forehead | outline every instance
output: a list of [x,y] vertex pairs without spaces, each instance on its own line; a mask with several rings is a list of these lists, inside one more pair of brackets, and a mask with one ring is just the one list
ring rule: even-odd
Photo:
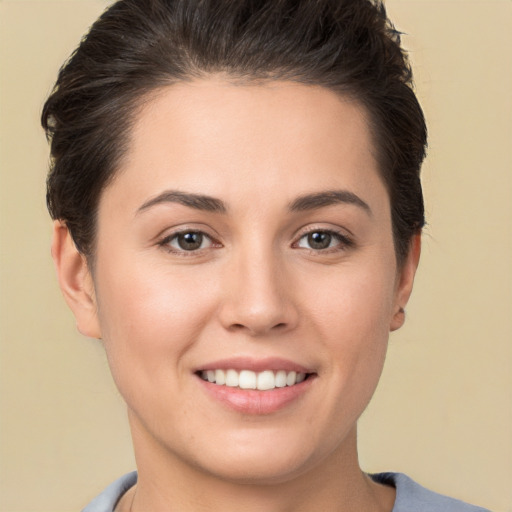
[[126,187],[121,193],[125,199],[136,196],[140,201],[167,188],[207,194],[258,199],[258,190],[268,197],[269,191],[279,191],[284,201],[291,201],[296,195],[317,190],[352,187],[361,190],[381,185],[365,110],[356,102],[322,87],[286,82],[270,82],[241,85],[213,78],[168,86],[147,97],[136,117],[131,131],[128,149],[113,185]]

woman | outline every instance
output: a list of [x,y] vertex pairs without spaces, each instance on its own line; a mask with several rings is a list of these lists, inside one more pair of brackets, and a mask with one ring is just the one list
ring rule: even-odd
[[52,250],[62,291],[83,334],[102,339],[114,379],[127,405],[138,471],[117,481],[87,507],[85,511],[312,510],[333,511],[482,510],[427,491],[402,474],[365,475],[359,467],[356,443],[357,421],[373,394],[383,366],[389,332],[401,327],[418,262],[424,214],[419,172],[427,144],[423,114],[411,88],[411,70],[381,3],[359,0],[221,1],[120,0],[105,12],[61,71],[55,89],[44,107],[43,124],[51,141],[53,162],[48,181],[48,206],[55,221]]

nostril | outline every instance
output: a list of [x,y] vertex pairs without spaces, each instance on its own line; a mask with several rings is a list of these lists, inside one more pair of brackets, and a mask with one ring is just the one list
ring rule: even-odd
[[[247,330],[254,333],[258,333],[261,331],[270,332],[266,329],[256,327],[248,325],[245,325],[241,323],[232,323],[229,328],[230,330],[235,331]],[[288,325],[286,322],[280,322],[271,327],[270,330],[277,330],[281,331],[286,329]]]
[[241,330],[245,329],[244,325],[239,323],[235,323],[230,326],[230,329],[235,330]]

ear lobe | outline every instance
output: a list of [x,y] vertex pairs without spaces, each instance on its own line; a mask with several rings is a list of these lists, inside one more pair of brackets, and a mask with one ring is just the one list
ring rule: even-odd
[[94,338],[101,338],[101,332],[97,316],[97,308],[92,277],[85,256],[77,250],[68,228],[63,222],[56,220],[53,225],[53,232],[51,248],[51,252],[54,262],[61,291],[76,320],[78,331],[83,335]]
[[395,297],[394,313],[390,325],[390,331],[394,331],[402,327],[405,321],[405,308],[410,296],[412,292],[415,274],[418,266],[421,252],[421,233],[417,233],[411,240],[409,252],[397,276],[397,285]]

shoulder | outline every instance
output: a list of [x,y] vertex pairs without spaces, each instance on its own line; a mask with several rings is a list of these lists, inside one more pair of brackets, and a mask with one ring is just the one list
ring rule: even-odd
[[[386,485],[390,485],[396,488],[396,500],[392,512],[427,512],[489,512],[488,510],[468,504],[452,498],[438,494],[423,487],[404,474],[388,472],[370,475],[373,480]],[[113,512],[117,503],[123,494],[137,482],[137,472],[132,472],[118,479],[110,485],[98,496],[85,507],[81,512]]]
[[396,501],[392,512],[410,512],[412,509],[416,512],[489,512],[488,510],[468,504],[463,502],[431,491],[423,487],[404,474],[398,473],[381,473],[379,474],[370,475],[373,480],[386,485],[390,485],[396,488]]
[[126,491],[136,484],[137,480],[137,472],[134,471],[123,476],[111,484],[99,495],[86,506],[81,512],[113,512],[119,500]]

